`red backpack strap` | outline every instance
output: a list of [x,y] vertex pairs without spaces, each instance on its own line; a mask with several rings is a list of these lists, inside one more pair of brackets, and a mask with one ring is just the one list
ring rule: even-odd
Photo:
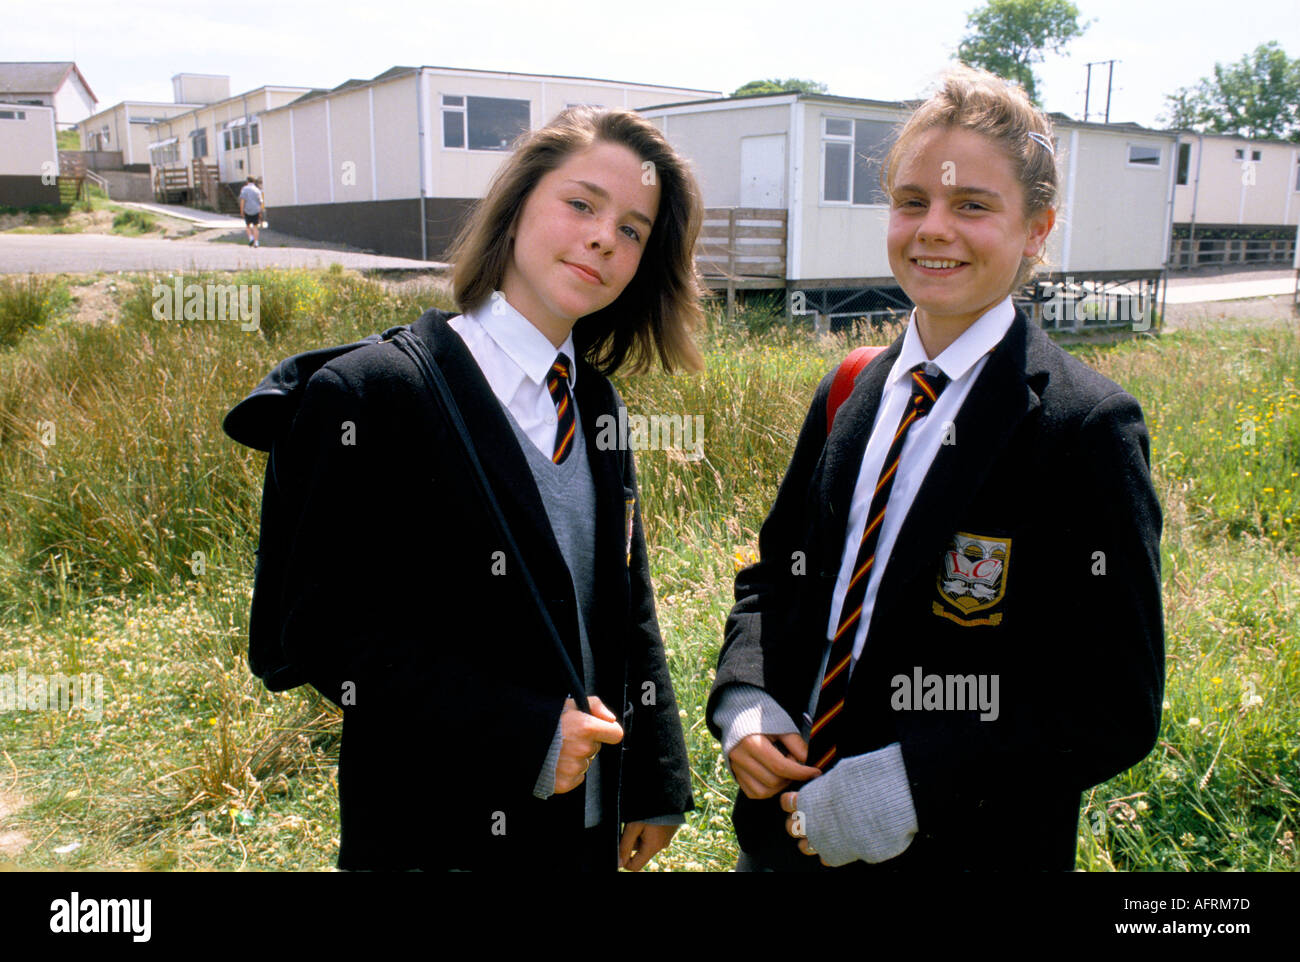
[[827,407],[827,434],[829,434],[838,409],[852,392],[857,375],[878,355],[886,349],[884,346],[867,346],[855,349],[849,353],[837,370],[830,389]]

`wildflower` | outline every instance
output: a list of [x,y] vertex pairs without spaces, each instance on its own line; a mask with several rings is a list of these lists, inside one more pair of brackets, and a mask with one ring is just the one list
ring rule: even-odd
[[1187,722],[1188,727],[1195,730],[1201,728],[1201,722],[1199,717],[1193,716]]
[[1212,684],[1217,687],[1222,684],[1222,680],[1220,676],[1216,676],[1211,679]]

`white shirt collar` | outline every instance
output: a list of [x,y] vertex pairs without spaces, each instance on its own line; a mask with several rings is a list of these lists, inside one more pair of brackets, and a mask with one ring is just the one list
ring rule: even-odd
[[[560,351],[570,359],[569,381],[571,386],[576,386],[576,360],[572,332],[558,350],[543,333],[508,302],[503,293],[496,291],[491,297],[465,316],[480,325],[483,331],[493,342],[518,368],[520,373],[539,386],[544,385],[547,376]],[[513,390],[499,393],[512,394]]]
[[930,374],[936,366],[946,374],[951,381],[958,381],[986,354],[993,350],[1006,334],[1014,320],[1015,311],[1010,295],[986,311],[936,358],[929,359],[917,331],[915,307],[912,313],[899,356],[890,372],[888,383],[892,385],[905,376],[916,364],[925,364]]

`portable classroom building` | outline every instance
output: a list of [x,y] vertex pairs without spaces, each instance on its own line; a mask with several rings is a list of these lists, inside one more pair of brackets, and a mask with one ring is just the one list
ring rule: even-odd
[[148,171],[150,160],[149,148],[154,139],[151,126],[160,121],[195,109],[199,104],[135,101],[124,101],[88,117],[77,124],[82,151],[116,151],[122,154],[121,162],[124,168]]
[[1233,262],[1288,264],[1295,258],[1294,229],[1300,222],[1300,145],[1291,142],[1182,131],[1179,150],[1174,209],[1174,244],[1170,266],[1188,267]]
[[24,105],[0,102],[0,207],[24,207],[59,203],[58,172],[58,158],[54,108],[50,106]]
[[[261,134],[261,117],[268,111],[297,99],[311,88],[268,85],[192,108],[151,125],[150,162],[158,189],[169,195],[175,190],[182,193],[181,199],[193,201],[201,198],[218,207],[218,198],[212,196],[216,182],[222,186],[220,206],[238,208],[233,199],[248,176],[264,178],[263,140]],[[268,208],[285,200],[285,194],[267,197]]]
[[[889,211],[878,177],[890,143],[914,104],[792,92],[651,106],[642,110],[695,165],[709,213],[699,260],[710,286],[721,291],[784,289],[793,312],[835,317],[894,312],[909,305],[891,276],[885,244]],[[1175,134],[1128,125],[1081,123],[1057,116],[1055,153],[1061,177],[1057,227],[1048,242],[1047,265],[1054,275],[1075,288],[1068,297],[1097,301],[1097,321],[1104,321],[1120,294],[1153,306],[1168,250]]]
[[592,79],[425,66],[392,68],[370,80],[350,80],[331,90],[314,91],[286,105],[262,112],[265,186],[274,226],[303,237],[334,240],[391,255],[423,259],[438,258],[445,252],[468,209],[482,196],[518,133],[541,126],[566,107],[581,104],[638,108],[647,104],[699,99],[718,92]]

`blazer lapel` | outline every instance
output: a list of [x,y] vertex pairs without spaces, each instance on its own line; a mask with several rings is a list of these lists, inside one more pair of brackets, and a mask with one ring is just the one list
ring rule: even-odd
[[854,388],[838,411],[824,450],[819,485],[823,510],[818,530],[820,535],[819,553],[823,576],[837,578],[845,539],[849,512],[862,461],[874,424],[888,374],[901,351],[903,338],[901,334],[890,347],[870,363],[857,377]]
[[[546,599],[572,598],[572,587],[568,578],[559,575],[568,571],[527,461],[501,406],[461,338],[445,323],[453,314],[430,310],[412,328],[429,344],[460,410],[490,484],[533,577]],[[576,655],[576,634],[573,648]]]
[[612,422],[616,435],[618,419],[612,403],[613,393],[593,367],[579,359],[577,384],[573,393],[584,438],[596,500],[596,521],[592,605],[591,645],[599,676],[616,651],[621,658],[626,637],[625,624],[629,601],[627,550],[625,539],[627,512],[626,499],[639,496],[635,491],[625,495],[622,471],[623,457],[631,457],[631,453],[608,448],[609,426]]
[[919,566],[935,565],[958,520],[1023,419],[1041,403],[1028,383],[1027,366],[1028,323],[1020,310],[1003,340],[996,346],[954,420],[955,443],[941,445],[903,523],[886,567],[873,611],[873,620],[903,596],[900,587],[914,577]]

